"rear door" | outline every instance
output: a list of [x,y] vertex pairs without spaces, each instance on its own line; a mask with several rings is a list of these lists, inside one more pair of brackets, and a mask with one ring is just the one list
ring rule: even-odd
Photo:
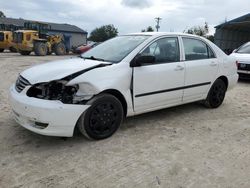
[[140,55],[150,55],[155,56],[156,59],[154,63],[150,64],[143,64],[142,66],[133,68],[133,92],[134,108],[136,113],[144,112],[162,108],[168,106],[181,103],[183,94],[184,79],[184,75],[185,71],[184,62],[180,62],[180,53],[179,42],[178,37],[164,37],[157,40],[153,42],[140,53]]
[[185,86],[183,100],[185,102],[193,101],[198,100],[204,98],[204,96],[208,91],[217,74],[218,68],[218,61],[214,53],[207,43],[201,40],[196,38],[182,37],[183,44],[184,50],[184,60],[186,68],[185,81]]

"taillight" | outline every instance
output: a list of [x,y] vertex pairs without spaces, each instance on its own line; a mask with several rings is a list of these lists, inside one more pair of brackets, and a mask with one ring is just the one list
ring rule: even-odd
[[237,69],[239,65],[239,61],[234,62],[236,63]]

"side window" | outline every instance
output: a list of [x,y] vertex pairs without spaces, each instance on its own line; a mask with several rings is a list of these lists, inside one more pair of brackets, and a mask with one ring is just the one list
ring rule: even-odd
[[194,60],[207,59],[209,58],[209,54],[207,45],[203,42],[199,40],[195,39],[187,38],[182,38],[183,40],[184,49],[185,53],[185,59],[188,60]]
[[170,38],[170,37],[168,38],[163,38],[156,41],[147,47],[141,54],[142,55],[148,55],[155,56],[155,63],[161,63],[176,62],[180,60],[179,50],[178,39],[174,37],[175,38]]

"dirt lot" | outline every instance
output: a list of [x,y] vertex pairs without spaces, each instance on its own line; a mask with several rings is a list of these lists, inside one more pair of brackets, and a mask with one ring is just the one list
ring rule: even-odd
[[102,187],[175,187],[179,188],[192,187],[233,187],[250,188],[250,82],[240,82],[234,90],[228,92],[224,104],[218,109],[209,110],[198,104],[191,104],[150,113],[127,119],[115,135],[108,139],[101,141],[89,141],[79,135],[65,140],[61,138],[41,136],[24,129],[14,122],[8,102],[8,89],[15,80],[19,72],[31,66],[57,59],[70,58],[70,56],[63,57],[51,56],[44,57],[26,56],[9,53],[1,53],[0,59],[0,187],[87,187],[91,188]]

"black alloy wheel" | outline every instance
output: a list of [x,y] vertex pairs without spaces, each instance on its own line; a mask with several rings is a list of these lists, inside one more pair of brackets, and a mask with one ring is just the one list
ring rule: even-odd
[[210,90],[207,98],[205,102],[206,106],[210,108],[216,108],[220,106],[223,103],[225,96],[227,88],[226,85],[223,80],[219,79],[217,79],[212,86]]
[[120,102],[117,98],[109,94],[102,94],[87,102],[91,105],[89,108],[80,118],[78,122],[78,127],[81,133],[88,137],[89,138],[97,140],[107,138],[113,135],[117,130],[119,128],[124,116],[122,104]]

